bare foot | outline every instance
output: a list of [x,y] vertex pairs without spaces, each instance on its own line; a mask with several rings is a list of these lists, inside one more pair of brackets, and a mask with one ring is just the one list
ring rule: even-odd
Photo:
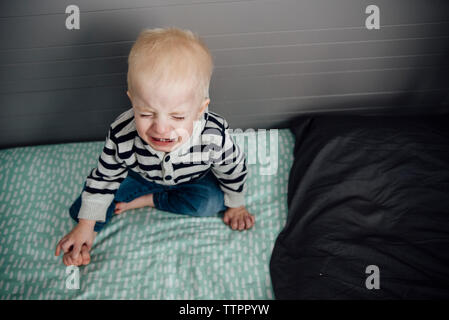
[[223,219],[224,223],[230,226],[234,230],[240,230],[238,231],[249,229],[254,226],[255,222],[255,217],[247,211],[245,207],[243,206],[236,208],[229,208],[225,211]]
[[128,210],[133,209],[141,208],[147,206],[154,207],[153,196],[153,194],[148,194],[137,198],[129,202],[119,202],[115,204],[115,208],[114,213],[116,214],[120,214]]

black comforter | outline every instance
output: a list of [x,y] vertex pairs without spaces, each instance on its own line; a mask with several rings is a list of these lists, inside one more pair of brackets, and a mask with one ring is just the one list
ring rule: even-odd
[[428,299],[449,297],[449,115],[390,117],[332,116],[300,117],[291,126],[296,138],[294,153],[295,159],[290,174],[288,190],[288,203],[289,211],[286,224],[276,241],[269,266],[276,299]]

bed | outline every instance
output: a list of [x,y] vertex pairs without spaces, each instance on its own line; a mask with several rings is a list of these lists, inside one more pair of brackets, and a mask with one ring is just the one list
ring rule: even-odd
[[[81,191],[86,177],[95,165],[103,147],[104,141],[56,144],[4,149],[0,153],[0,300],[25,299],[226,299],[274,299],[269,269],[269,262],[276,237],[285,223],[287,212],[287,181],[293,158],[294,137],[288,129],[260,131],[256,134],[235,133],[234,137],[247,154],[272,150],[278,158],[275,167],[269,167],[267,161],[248,162],[247,209],[256,216],[256,226],[248,232],[233,231],[221,221],[221,217],[196,218],[173,214],[150,208],[135,209],[115,217],[107,227],[97,235],[92,251],[92,260],[90,264],[79,268],[79,289],[71,289],[73,270],[68,270],[62,262],[62,257],[54,257],[55,247],[60,238],[73,228],[74,223],[68,214],[68,209]],[[256,135],[266,138],[266,145],[256,142]]]
[[270,270],[276,299],[449,299],[449,113],[440,114],[389,116],[324,115],[299,117],[292,122],[291,129],[295,137],[294,158],[289,178],[288,197],[288,217],[285,225],[276,240],[270,263]]
[[219,215],[205,218],[186,217],[149,208],[135,209],[117,217],[95,239],[91,264],[79,268],[79,290],[67,285],[71,274],[54,252],[56,242],[75,225],[68,215],[68,208],[80,192],[85,178],[96,163],[103,141],[0,149],[0,299],[193,299],[242,300],[301,299],[437,299],[449,297],[449,153],[449,113],[435,115],[395,116],[307,115],[292,119],[289,129],[249,131],[233,133],[234,139],[248,156],[247,208],[256,216],[256,227],[246,232],[233,231],[223,223]]

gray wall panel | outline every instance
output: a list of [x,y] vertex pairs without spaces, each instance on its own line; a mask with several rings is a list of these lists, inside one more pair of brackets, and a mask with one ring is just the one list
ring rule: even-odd
[[[0,17],[13,17],[22,16],[45,15],[57,15],[65,11],[65,9],[68,5],[75,4],[79,6],[84,12],[101,11],[126,10],[124,9],[134,10],[144,8],[151,8],[163,6],[169,6],[180,5],[182,6],[196,4],[217,3],[238,2],[239,0],[129,0],[125,1],[121,0],[105,0],[101,1],[83,0],[78,0],[75,2],[71,0],[50,0],[24,1],[18,0],[4,5],[0,13]],[[240,0],[246,2],[255,1],[257,0]]]
[[[449,48],[449,35],[443,38],[411,40],[394,40],[374,42],[349,42],[329,44],[278,46],[271,47],[267,46],[263,47],[240,48],[217,50],[212,52],[216,62],[221,62],[216,67],[236,66],[260,64],[278,64],[282,62],[301,62],[323,60],[333,60],[406,56],[414,56],[434,54],[440,54]],[[70,60],[57,60],[48,62],[4,64],[0,66],[0,81],[16,81],[24,79],[37,79],[53,77],[78,76],[96,74],[126,72],[127,68],[126,62],[127,56],[76,59]]]
[[[209,35],[205,33],[202,37],[213,52],[222,49],[238,49],[254,47],[273,46],[328,44],[343,42],[408,39],[412,41],[429,38],[445,37],[449,36],[449,22],[439,22],[408,25],[398,25],[382,26],[381,30],[368,33],[364,26],[356,27],[325,29],[317,29],[274,31],[217,35]],[[48,48],[10,49],[0,51],[0,61],[6,61],[10,64],[33,62],[83,61],[89,58],[126,58],[133,41],[131,40],[100,43],[47,47]]]
[[[103,140],[110,121],[130,106],[126,93],[127,54],[139,31],[146,27],[173,26],[191,29],[201,35],[212,51],[216,66],[211,85],[211,109],[225,116],[233,128],[283,128],[294,115],[319,112],[380,113],[428,113],[447,112],[449,103],[449,83],[446,76],[449,68],[449,5],[448,1],[402,0],[397,1],[323,0],[290,1],[286,0],[143,0],[121,1],[117,0],[71,1],[1,1],[0,7],[0,147],[81,141]],[[365,7],[370,4],[377,4],[381,11],[381,30],[368,30],[364,27]],[[68,31],[65,27],[65,7],[71,4],[79,5],[81,12],[81,29]]]
[[[126,94],[126,85],[118,87],[95,87],[65,90],[43,91],[30,92],[15,94],[2,94],[2,119],[9,116],[33,114],[47,114],[49,113],[62,114],[69,112],[76,113],[93,110],[106,109],[113,107],[129,107],[129,100]],[[65,118],[64,122],[68,121]],[[6,128],[0,127],[2,129]]]
[[[0,40],[5,49],[12,49],[55,46],[129,40],[134,38],[142,27],[154,27],[162,25],[177,25],[201,31],[206,35],[214,34],[245,33],[258,32],[359,27],[364,24],[365,18],[364,9],[371,2],[355,0],[335,1],[324,0],[294,1],[261,1],[229,1],[214,3],[197,3],[188,5],[159,6],[137,9],[107,10],[109,1],[93,1],[99,3],[104,3],[104,11],[82,11],[81,30],[92,30],[79,33],[65,29],[65,8],[58,4],[61,14],[18,16],[0,19]],[[404,0],[393,2],[385,0],[376,2],[383,9],[381,23],[386,25],[411,24],[447,21],[447,12],[439,9],[448,5],[443,1]],[[16,32],[6,32],[12,29]]]
[[[323,60],[261,64],[246,64],[222,67],[216,67],[214,75],[215,81],[225,81],[238,80],[244,77],[256,77],[292,74],[321,74],[323,78],[321,81],[326,81],[326,74],[336,72],[371,72],[376,70],[393,69],[398,71],[417,68],[422,69],[432,68],[431,73],[434,67],[441,66],[449,63],[443,60],[443,55],[433,54],[435,55],[424,55],[378,58],[365,58],[330,60]],[[27,75],[20,80],[9,79],[1,82],[0,93],[13,93],[37,91],[46,91],[97,86],[107,86],[122,85],[126,78],[126,63],[120,60],[112,59],[107,63],[98,62],[85,65],[89,66],[88,71],[81,67],[84,62],[74,63],[70,66],[75,65],[79,68],[69,68],[71,72],[67,74],[67,70],[59,68],[52,68],[51,74],[44,78],[39,78],[37,70],[44,68],[31,68],[26,70]],[[102,73],[106,67],[112,72]],[[50,63],[46,68],[52,67]]]

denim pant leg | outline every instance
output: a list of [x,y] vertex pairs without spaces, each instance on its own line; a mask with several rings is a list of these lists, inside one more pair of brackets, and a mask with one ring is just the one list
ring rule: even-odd
[[[104,222],[97,221],[94,227],[94,231],[98,232],[103,229],[106,224],[114,217],[115,203],[120,202],[129,202],[143,195],[155,192],[162,191],[163,187],[155,183],[152,183],[144,179],[138,174],[128,169],[128,174],[126,178],[122,182],[119,188],[116,193],[113,201],[107,209],[106,218]],[[72,205],[69,210],[71,217],[77,222],[79,222],[78,215],[81,205],[81,194]],[[84,184],[83,191],[85,186],[87,184]]]
[[224,205],[224,196],[223,191],[219,188],[219,183],[212,171],[210,171],[205,176],[200,179],[167,188],[166,191],[154,193],[153,200],[156,208],[174,213],[196,216],[212,216],[228,208]]
[[[146,194],[153,193],[153,201],[157,209],[174,213],[183,214],[194,216],[212,216],[228,208],[224,205],[224,195],[215,176],[211,171],[200,179],[194,181],[173,186],[165,186],[147,181],[138,174],[129,170],[128,175],[122,183],[116,193],[113,201],[107,210],[105,222],[101,222],[97,221],[93,230],[99,232],[114,216],[115,202],[129,202],[136,198]],[[69,210],[71,217],[77,222],[79,221],[78,216],[82,201],[80,195],[72,205]]]

